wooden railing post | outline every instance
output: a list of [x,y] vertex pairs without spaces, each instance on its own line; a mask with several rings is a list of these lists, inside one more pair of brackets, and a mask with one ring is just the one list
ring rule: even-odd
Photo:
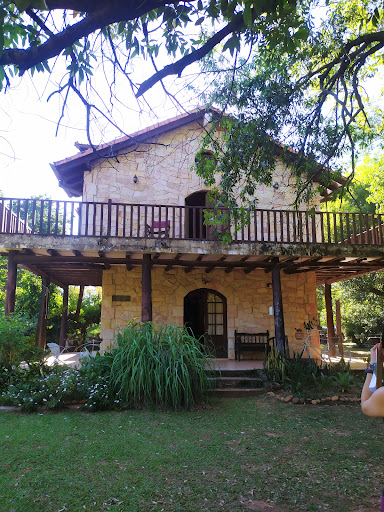
[[108,201],[108,205],[107,222],[107,237],[110,237],[111,235],[111,224],[112,218],[111,220],[112,214],[112,199],[109,199]]

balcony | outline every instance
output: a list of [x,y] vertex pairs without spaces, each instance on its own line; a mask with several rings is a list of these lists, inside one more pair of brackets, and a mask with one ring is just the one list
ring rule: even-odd
[[[377,214],[338,213],[307,211],[257,209],[238,213],[246,222],[241,226],[237,218],[229,220],[225,210],[202,207],[146,204],[132,204],[49,200],[0,198],[0,254],[11,258],[15,263],[62,286],[70,284],[101,285],[103,272],[113,265],[125,265],[128,271],[143,265],[143,254],[151,255],[151,265],[161,267],[167,271],[180,266],[188,273],[195,269],[203,269],[208,273],[215,269],[229,273],[236,269],[247,274],[258,269],[268,273],[278,263],[285,274],[315,272],[317,284],[330,283],[384,269],[384,232],[383,215]],[[219,225],[212,226],[206,218],[214,212]],[[220,240],[223,233],[230,233],[231,241],[224,243]]]
[[[130,240],[178,240],[182,241],[219,242],[222,233],[231,233],[232,244],[322,244],[338,246],[342,244],[379,247],[384,245],[384,217],[379,214],[341,213],[308,211],[255,209],[251,211],[239,212],[237,218],[247,222],[240,226],[240,220],[233,219],[229,222],[225,209],[189,206],[156,205],[150,204],[135,204],[68,201],[62,201],[43,199],[22,199],[0,198],[0,235],[22,235],[26,237],[53,237],[57,239],[84,237],[89,239],[111,238]],[[218,219],[222,218],[221,225],[215,226],[210,225],[207,219],[212,212]]]

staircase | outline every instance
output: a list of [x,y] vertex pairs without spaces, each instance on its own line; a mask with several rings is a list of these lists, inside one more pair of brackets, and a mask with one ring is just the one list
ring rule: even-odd
[[265,378],[261,370],[218,370],[209,372],[209,379],[213,385],[210,394],[227,398],[249,397],[261,395],[259,394],[264,391],[264,384]]

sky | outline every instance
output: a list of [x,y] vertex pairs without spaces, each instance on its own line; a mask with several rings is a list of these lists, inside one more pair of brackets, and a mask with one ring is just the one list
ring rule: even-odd
[[[56,134],[58,121],[61,115],[62,100],[59,95],[55,95],[47,102],[48,95],[55,89],[55,81],[59,79],[59,69],[55,75],[39,74],[31,78],[27,74],[16,82],[6,93],[0,93],[0,190],[4,197],[24,198],[41,195],[61,200],[69,199],[67,195],[59,186],[50,164],[77,153],[74,143],[79,142],[87,143],[85,109],[75,97],[69,102],[70,106]],[[143,100],[139,105],[124,83],[120,83],[117,88],[119,92],[118,108],[113,111],[117,124],[123,128],[126,133],[131,133],[162,120],[172,117],[178,113],[170,99],[166,99],[164,92],[158,85],[145,96],[150,108]],[[94,133],[96,142],[106,142],[122,135],[101,119]],[[102,70],[98,70],[100,76],[96,75],[99,93],[108,107],[109,90],[107,90]],[[179,96],[186,108],[191,109],[197,105],[192,101],[189,105],[185,92],[181,91]],[[146,63],[145,75],[149,75],[152,71]],[[144,76],[142,71],[138,76],[139,80]]]
[[[57,89],[66,67],[57,65],[51,76],[46,73],[36,74],[31,78],[28,73],[14,81],[6,94],[0,92],[0,190],[5,197],[22,198],[42,195],[53,199],[64,200],[69,199],[67,195],[59,186],[50,164],[77,153],[74,142],[87,142],[85,109],[76,96],[69,100],[69,108],[57,129],[62,110],[62,97],[56,93],[47,101],[50,93]],[[180,108],[176,108],[172,99],[166,96],[160,85],[157,85],[147,93],[145,99],[138,103],[133,96],[124,78],[117,79],[115,93],[116,99],[113,111],[114,120],[128,134],[180,113]],[[183,81],[171,78],[166,85],[176,96],[185,109],[190,110],[199,105],[198,100],[192,91],[184,87]],[[112,72],[104,62],[94,73],[99,99],[105,105],[106,109],[110,108],[110,90],[106,82]],[[123,135],[99,117],[95,125],[94,143],[106,142]],[[136,57],[135,79],[139,84],[154,71],[148,62],[141,61]],[[186,83],[198,75],[198,64],[184,72]],[[380,87],[371,84],[370,101],[381,90],[383,83]],[[163,58],[157,62],[159,68],[168,63]]]

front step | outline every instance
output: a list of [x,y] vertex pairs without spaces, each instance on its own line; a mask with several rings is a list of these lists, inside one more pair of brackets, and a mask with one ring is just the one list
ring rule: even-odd
[[263,387],[263,382],[261,378],[257,377],[232,376],[231,376],[223,376],[217,377],[209,378],[210,382],[215,381],[216,385],[216,388],[220,389],[225,388],[255,389],[259,389]]
[[210,394],[217,397],[230,398],[235,398],[252,397],[260,395],[264,390],[263,388],[248,388],[250,389],[244,388],[218,388],[210,390]]
[[216,396],[228,398],[251,397],[259,395],[264,389],[264,385],[265,377],[262,371],[254,369],[256,370],[228,370],[208,372],[209,374],[209,380],[212,384],[213,389],[211,389],[210,394]]

